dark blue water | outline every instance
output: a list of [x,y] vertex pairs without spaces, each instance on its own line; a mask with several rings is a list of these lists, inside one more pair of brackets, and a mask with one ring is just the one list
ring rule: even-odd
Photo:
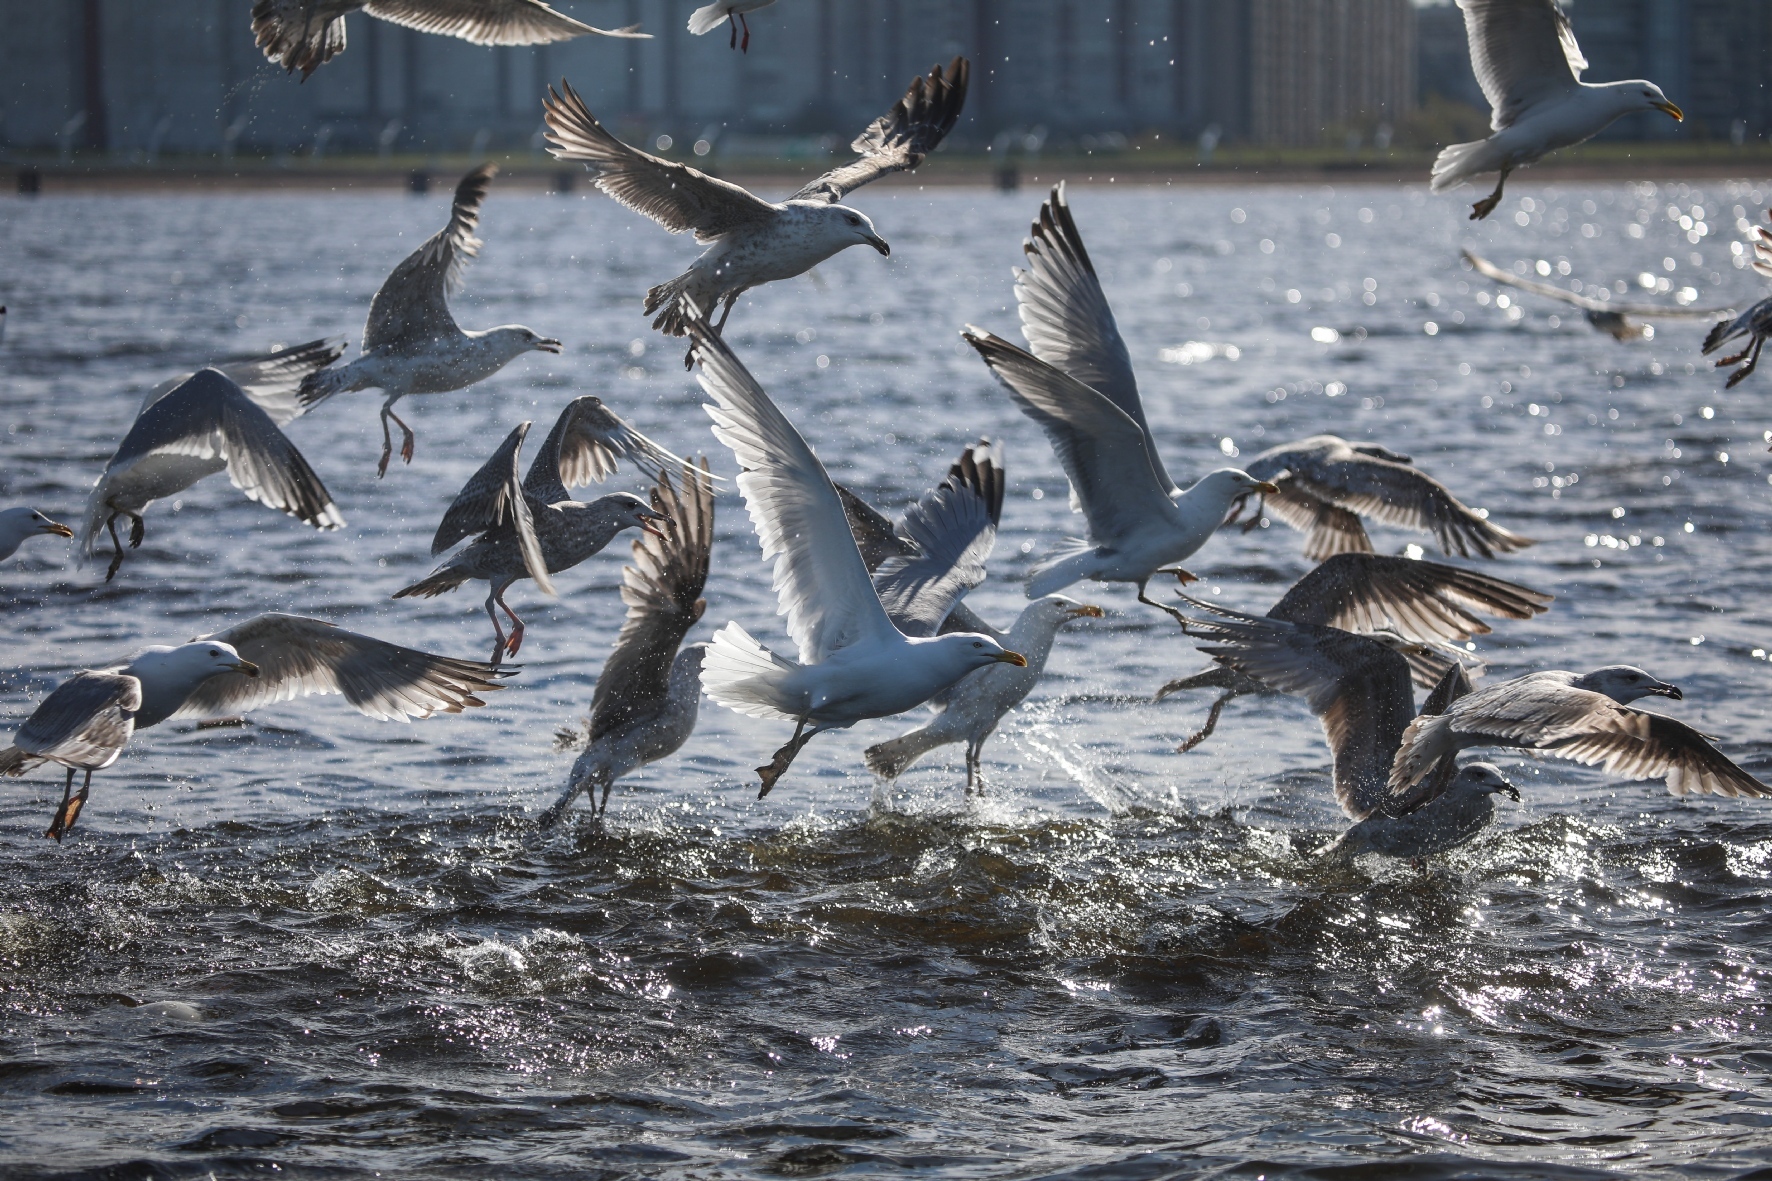
[[[60,783],[47,769],[0,790],[0,1167],[7,1176],[906,1176],[982,1177],[1739,1175],[1772,1157],[1772,1043],[1766,1023],[1772,816],[1764,802],[1691,799],[1562,764],[1501,760],[1526,795],[1485,837],[1425,873],[1374,861],[1331,872],[1309,856],[1340,829],[1317,726],[1295,700],[1241,699],[1200,750],[1171,753],[1205,713],[1205,697],[1144,704],[1159,683],[1204,663],[1169,623],[1119,589],[1085,590],[1109,615],[1061,635],[1043,685],[985,750],[991,797],[968,806],[958,747],[882,788],[858,757],[899,722],[819,738],[762,804],[750,773],[787,735],[708,705],[692,743],[617,791],[608,835],[535,832],[571,761],[553,735],[581,715],[619,620],[620,544],[559,579],[560,598],[512,592],[530,627],[521,676],[480,711],[408,726],[368,721],[324,697],[263,710],[245,728],[148,730],[99,778],[77,834],[59,848],[40,836]],[[1537,546],[1493,569],[1559,596],[1551,613],[1478,642],[1495,675],[1632,660],[1686,689],[1672,710],[1767,775],[1770,375],[1727,392],[1696,351],[1705,322],[1662,321],[1654,341],[1622,346],[1529,296],[1514,319],[1456,261],[1460,244],[1590,280],[1691,287],[1700,303],[1751,300],[1761,286],[1729,250],[1772,186],[1516,184],[1491,224],[1415,187],[1073,189],[1072,203],[1128,338],[1169,469],[1183,479],[1279,440],[1326,430],[1403,449]],[[459,318],[470,328],[518,321],[569,343],[564,357],[528,356],[474,390],[406,402],[419,453],[378,483],[375,394],[341,396],[290,428],[350,521],[324,536],[246,502],[219,476],[150,511],[147,542],[110,587],[41,540],[0,569],[8,637],[0,720],[15,725],[63,675],[277,608],[438,650],[481,656],[489,631],[473,590],[425,602],[388,597],[429,568],[428,540],[444,505],[510,426],[595,392],[657,440],[731,475],[675,344],[650,335],[638,303],[694,251],[596,196],[546,197],[493,189]],[[359,328],[382,275],[446,217],[446,197],[258,195],[0,200],[0,298],[13,313],[0,356],[0,504],[30,503],[71,523],[147,386],[210,359]],[[742,301],[727,336],[842,478],[896,512],[980,432],[1006,439],[1012,480],[1002,540],[973,605],[1006,627],[1040,551],[1076,528],[1052,454],[956,336],[965,321],[1015,336],[1009,269],[1041,195],[899,189],[864,194],[893,257],[855,251]],[[702,637],[728,619],[785,644],[748,519],[725,493]],[[1225,601],[1262,610],[1305,568],[1297,535],[1278,529],[1219,537],[1192,564]]]

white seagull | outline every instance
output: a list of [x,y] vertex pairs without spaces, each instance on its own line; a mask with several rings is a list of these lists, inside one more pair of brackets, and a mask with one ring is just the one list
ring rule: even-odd
[[[703,35],[715,29],[722,23],[727,23],[732,27],[729,48],[736,47],[747,54],[750,35],[745,15],[773,4],[776,0],[717,0],[691,12],[687,27],[692,35]],[[739,38],[739,25],[743,27],[742,44]]]
[[656,316],[653,326],[672,336],[684,336],[692,307],[710,311],[724,301],[715,332],[719,332],[739,295],[754,286],[797,276],[847,247],[865,243],[887,256],[891,249],[864,214],[840,203],[849,192],[892,172],[916,168],[957,123],[970,79],[968,61],[956,57],[945,72],[938,64],[926,78],[916,78],[905,95],[850,145],[862,158],[828,171],[778,204],[765,201],[739,186],[642,151],[615,138],[601,125],[571,86],[562,81],[563,96],[550,91],[545,114],[553,156],[582,161],[597,174],[596,185],[617,202],[652,219],[672,233],[693,231],[696,242],[707,247],[685,273],[648,291],[644,312]]
[[[602,550],[622,530],[631,526],[656,533],[649,522],[663,517],[632,493],[613,493],[588,503],[574,500],[567,489],[603,480],[625,458],[653,479],[684,462],[629,426],[596,397],[585,394],[564,408],[525,477],[519,479],[521,448],[531,423],[520,423],[462,489],[443,516],[430,549],[437,556],[471,535],[477,539],[421,581],[397,591],[392,597],[434,597],[478,578],[490,583],[485,609],[495,628],[494,665],[519,651],[526,625],[504,600],[504,592],[519,579],[530,577],[546,595],[555,593],[549,575],[568,570]],[[507,638],[494,607],[502,608],[513,626]]]
[[1457,0],[1463,10],[1473,70],[1492,109],[1492,136],[1485,140],[1449,146],[1439,153],[1431,173],[1432,191],[1444,191],[1479,174],[1500,171],[1495,191],[1473,205],[1472,220],[1486,218],[1499,202],[1509,172],[1558,149],[1582,143],[1625,115],[1656,109],[1682,122],[1684,113],[1652,82],[1637,80],[1592,84],[1579,81],[1588,65],[1575,40],[1568,18],[1555,0]]
[[269,60],[291,72],[300,68],[304,82],[318,67],[346,48],[346,15],[358,12],[423,32],[450,36],[483,46],[514,46],[552,43],[590,34],[624,38],[649,38],[634,26],[609,31],[586,25],[537,0],[255,0],[252,11],[252,27],[257,45]]
[[1724,756],[1700,732],[1670,717],[1633,708],[1629,703],[1651,695],[1682,700],[1682,691],[1636,667],[1619,665],[1580,674],[1559,670],[1539,672],[1497,684],[1461,699],[1440,716],[1416,720],[1406,730],[1389,779],[1393,792],[1406,793],[1462,749],[1486,746],[1521,748],[1587,765],[1601,765],[1609,773],[1633,779],[1664,778],[1671,792],[1760,797],[1772,795],[1772,790]]
[[410,464],[415,444],[413,431],[393,413],[394,404],[407,395],[441,393],[465,388],[493,375],[527,351],[561,352],[561,342],[517,324],[477,331],[461,330],[450,311],[447,296],[462,289],[464,269],[483,243],[473,235],[496,167],[488,163],[467,174],[456,188],[449,224],[396,266],[374,296],[363,333],[360,355],[350,363],[316,372],[303,382],[300,393],[303,407],[311,407],[340,392],[377,388],[386,395],[380,413],[384,442],[377,473],[384,476],[392,454],[389,420],[403,430],[402,459]]
[[798,661],[785,659],[759,644],[734,621],[716,633],[703,658],[702,688],[714,702],[747,716],[795,722],[795,735],[759,773],[764,797],[807,742],[818,733],[912,710],[972,671],[997,662],[1025,665],[1026,659],[986,635],[960,632],[924,638],[908,636],[888,618],[851,534],[841,500],[826,471],[808,444],[706,322],[697,318],[687,324],[695,356],[701,361],[700,385],[717,404],[708,406],[716,437],[735,452],[741,472],[737,478],[766,560],[774,559],[773,582],[789,634],[798,646]]
[[1733,315],[1735,309],[1714,307],[1704,308],[1599,300],[1555,285],[1526,278],[1498,266],[1466,249],[1461,254],[1477,273],[1493,281],[1577,308],[1593,328],[1607,333],[1620,342],[1652,339],[1655,333],[1652,325],[1638,323],[1639,319],[1687,318],[1707,318],[1723,315]]
[[74,531],[67,526],[52,520],[35,510],[25,506],[0,510],[0,561],[11,557],[25,540],[33,536],[46,535],[68,538],[74,537]]
[[633,564],[623,568],[622,598],[629,608],[622,628],[598,678],[588,719],[586,748],[572,764],[565,793],[539,817],[541,828],[557,824],[580,793],[602,792],[593,810],[599,825],[606,814],[612,783],[629,772],[678,751],[693,731],[698,717],[704,644],[681,648],[683,639],[705,612],[704,590],[709,572],[714,520],[714,495],[706,459],[697,466],[685,463],[675,486],[667,474],[661,475],[651,494],[652,507],[670,521],[664,534],[649,534],[633,541]]
[[[19,729],[11,746],[0,751],[0,775],[19,776],[47,760],[69,769],[63,798],[46,836],[59,840],[75,823],[89,793],[92,772],[112,765],[134,732],[171,719],[196,719],[236,714],[303,696],[340,693],[360,713],[382,720],[407,721],[484,705],[478,694],[503,688],[495,679],[514,675],[486,664],[433,655],[339,628],[321,620],[270,612],[181,646],[150,646],[124,665],[76,674],[50,694]],[[87,772],[78,795],[72,787],[75,770]]]
[[[118,516],[131,521],[130,548],[140,547],[145,527],[143,514],[154,501],[176,494],[208,476],[227,470],[231,482],[247,497],[325,531],[340,528],[345,523],[323,483],[266,410],[221,369],[206,367],[163,394],[151,391],[144,408],[106,466],[90,496],[77,554],[80,562],[96,554],[100,534],[108,531],[114,548],[105,581],[113,579],[125,556],[116,528]],[[325,355],[337,356],[334,347],[316,341],[297,370]],[[283,385],[294,379],[286,373]]]

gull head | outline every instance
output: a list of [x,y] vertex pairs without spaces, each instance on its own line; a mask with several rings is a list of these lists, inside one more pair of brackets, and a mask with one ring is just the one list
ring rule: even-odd
[[477,337],[507,362],[528,351],[542,351],[558,355],[562,350],[562,342],[554,338],[546,337],[524,326],[518,325],[508,325],[489,329],[482,333],[468,333],[470,337]]
[[1460,768],[1454,782],[1453,787],[1475,794],[1505,794],[1517,803],[1521,800],[1520,793],[1514,785],[1504,777],[1497,767],[1487,762],[1472,762]]
[[65,525],[54,521],[34,510],[30,510],[30,523],[33,534],[46,535],[70,538],[74,536],[73,530]]
[[70,538],[75,535],[70,528],[52,520],[36,510],[22,507],[0,511],[0,545],[10,541],[13,545],[29,536],[48,535]]
[[653,509],[647,502],[632,494],[618,493],[599,499],[604,502],[613,502],[614,516],[622,528],[636,527],[653,536],[663,539],[667,536],[650,523],[656,521],[669,523],[670,519],[668,515]]
[[930,645],[948,661],[955,674],[955,680],[977,669],[1000,663],[1026,668],[1028,661],[1022,654],[1005,649],[995,639],[979,633],[955,632],[920,642]]
[[125,671],[143,681],[144,696],[153,697],[165,690],[189,692],[212,677],[228,673],[238,673],[255,678],[260,675],[259,666],[241,657],[233,645],[213,640],[198,640],[183,645],[150,647],[135,657]]
[[563,346],[561,341],[554,338],[544,337],[527,328],[523,328],[525,344],[529,350],[546,352],[557,355],[562,352]]
[[890,246],[877,232],[871,220],[864,214],[840,204],[815,205],[815,216],[825,232],[835,240],[835,249],[842,249],[858,244],[873,246],[882,256],[890,256]]
[[1241,469],[1224,468],[1210,472],[1199,480],[1189,491],[1189,495],[1201,491],[1223,497],[1228,503],[1252,494],[1271,495],[1277,494],[1279,490],[1276,485],[1268,481],[1257,479]]
[[1632,109],[1649,110],[1658,110],[1668,115],[1676,121],[1683,122],[1684,117],[1681,108],[1667,99],[1659,87],[1652,82],[1642,81],[1635,81],[1624,84],[1630,88],[1628,92],[1632,100]]
[[1572,687],[1602,694],[1620,704],[1627,704],[1647,696],[1661,696],[1676,700],[1683,700],[1683,692],[1676,686],[1659,680],[1641,669],[1631,666],[1620,665],[1603,667],[1576,678],[1572,683]]

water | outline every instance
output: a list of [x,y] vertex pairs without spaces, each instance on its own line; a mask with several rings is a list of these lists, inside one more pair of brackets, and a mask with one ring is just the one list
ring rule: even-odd
[[[1765,1024],[1772,813],[1757,801],[1691,800],[1563,764],[1500,759],[1525,794],[1482,839],[1427,872],[1374,862],[1330,872],[1309,856],[1340,829],[1317,727],[1297,701],[1240,699],[1207,746],[1175,756],[1208,699],[1143,703],[1160,682],[1203,664],[1169,623],[1119,589],[1085,589],[1110,614],[1062,634],[1043,685],[986,749],[989,801],[966,806],[958,746],[883,789],[861,770],[860,749],[899,730],[884,721],[818,739],[764,803],[751,774],[787,734],[707,705],[690,746],[617,790],[610,835],[534,833],[572,758],[552,737],[581,714],[619,619],[620,545],[561,578],[559,600],[512,592],[530,627],[521,676],[480,711],[410,726],[372,722],[323,697],[264,710],[244,729],[153,729],[98,779],[78,833],[60,848],[41,837],[60,783],[46,770],[0,791],[0,1172],[21,1177],[430,1176],[1162,1176],[1740,1173],[1772,1156],[1772,1045]],[[1492,224],[1412,187],[1074,189],[1072,202],[1126,334],[1168,466],[1182,479],[1275,441],[1327,430],[1403,449],[1538,546],[1491,568],[1560,596],[1551,613],[1480,641],[1495,676],[1632,659],[1687,690],[1668,706],[1763,776],[1772,541],[1764,377],[1727,392],[1697,352],[1703,322],[1664,321],[1654,342],[1623,347],[1528,297],[1520,321],[1482,303],[1455,253],[1467,241],[1505,264],[1541,257],[1592,281],[1661,276],[1720,304],[1753,298],[1760,285],[1730,257],[1735,222],[1772,194],[1743,184],[1534,186],[1517,182]],[[518,321],[569,342],[565,357],[529,356],[474,390],[408,402],[418,458],[377,482],[375,395],[344,396],[290,428],[350,521],[324,536],[249,504],[217,477],[150,511],[147,541],[108,588],[40,540],[0,570],[11,603],[0,717],[13,724],[68,672],[273,609],[303,612],[434,650],[480,656],[491,644],[478,593],[393,602],[390,593],[430,568],[426,544],[444,505],[510,426],[594,391],[664,444],[731,474],[675,347],[648,332],[638,298],[693,251],[603,200],[493,190],[460,318],[471,327]],[[0,495],[71,521],[147,386],[204,360],[357,329],[371,293],[397,258],[443,222],[446,197],[286,195],[0,201],[0,298],[8,303]],[[1006,439],[1012,476],[1004,533],[975,607],[1006,625],[1040,550],[1074,526],[1052,454],[955,335],[965,321],[1016,335],[1008,272],[1040,195],[898,189],[865,196],[893,257],[856,250],[742,302],[728,337],[842,478],[897,512],[980,431]],[[703,636],[731,617],[774,644],[786,643],[741,503],[724,494]],[[1277,528],[1216,539],[1194,564],[1224,601],[1263,610],[1304,568],[1298,535]],[[1710,235],[1690,244],[1667,206],[1702,206]]]

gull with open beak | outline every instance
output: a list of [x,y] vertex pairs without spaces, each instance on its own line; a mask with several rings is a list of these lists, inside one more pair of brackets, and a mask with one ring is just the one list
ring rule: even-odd
[[52,520],[36,510],[26,507],[0,510],[0,561],[11,557],[25,540],[31,537],[44,535],[72,538],[75,532],[67,526]]

